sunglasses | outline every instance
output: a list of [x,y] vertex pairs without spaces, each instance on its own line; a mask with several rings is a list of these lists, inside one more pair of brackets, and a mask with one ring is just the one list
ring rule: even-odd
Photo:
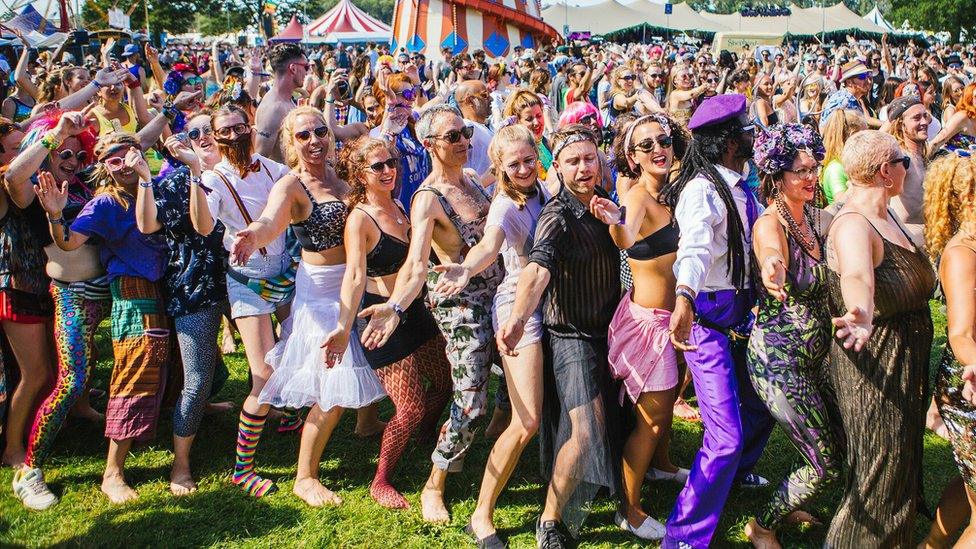
[[306,62],[293,62],[289,64],[289,66],[294,65],[300,66],[301,67],[307,71],[310,67],[310,63]]
[[869,78],[869,74],[867,73],[862,73],[857,75],[853,78],[855,78],[861,81],[867,80]]
[[68,160],[72,158],[76,158],[78,162],[84,164],[88,158],[88,154],[85,150],[79,151],[74,151],[66,149],[56,153],[58,158],[64,161]]
[[583,124],[592,124],[596,123],[597,119],[595,113],[591,113],[579,118],[578,123]]
[[673,137],[666,135],[660,135],[655,138],[648,138],[636,144],[632,148],[632,150],[648,153],[654,151],[655,143],[663,149],[667,149],[671,147],[673,143]]
[[198,141],[204,136],[208,136],[213,134],[213,130],[209,127],[203,127],[197,128],[190,129],[187,133],[188,138],[192,141]]
[[585,71],[583,72],[582,72],[577,71],[573,72],[573,75],[577,77],[582,77],[586,75]]
[[717,78],[709,78],[705,80],[706,83],[713,84],[717,84],[719,81],[719,79]]
[[395,171],[398,167],[398,159],[390,157],[386,161],[376,162],[367,166],[372,171],[376,173],[380,173],[384,171],[384,167]]
[[103,160],[103,164],[108,168],[108,170],[113,172],[121,170],[125,165],[125,161],[124,157],[115,156]]
[[619,77],[623,80],[630,81],[634,81],[636,78],[636,76],[632,74],[628,75],[626,75]]
[[294,137],[300,142],[306,142],[310,139],[313,132],[316,138],[323,138],[330,134],[327,126],[323,125],[315,128],[312,130],[305,130],[294,133]]
[[402,97],[408,101],[413,101],[416,99],[417,95],[416,91],[412,86],[401,91],[395,94]]
[[215,132],[220,138],[228,138],[235,134],[238,135],[245,135],[250,133],[250,127],[244,123],[240,123],[234,125],[216,129]]
[[648,77],[651,78],[661,78],[665,75],[662,73],[654,72],[656,73],[648,73]]
[[901,163],[906,170],[909,169],[911,161],[910,157],[906,155],[902,157],[893,159],[888,161],[889,164]]
[[784,170],[784,171],[795,174],[798,177],[802,179],[809,179],[818,176],[818,167],[813,167],[811,168],[805,168],[798,170]]
[[6,135],[10,133],[15,130],[17,130],[20,128],[16,124],[10,123],[0,123],[0,135]]
[[194,76],[186,79],[185,78],[184,85],[196,86],[197,85],[202,85],[204,81],[200,76]]
[[458,143],[462,137],[467,140],[470,140],[473,135],[474,130],[473,126],[466,126],[459,130],[452,130],[440,136],[432,136],[433,139],[442,139],[451,144]]

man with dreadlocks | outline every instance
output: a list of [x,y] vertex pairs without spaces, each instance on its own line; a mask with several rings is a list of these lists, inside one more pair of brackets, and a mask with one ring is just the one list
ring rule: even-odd
[[718,95],[704,101],[687,124],[693,136],[677,178],[662,191],[661,198],[673,211],[681,234],[674,268],[676,276],[676,306],[670,322],[671,338],[675,347],[683,352],[694,381],[705,432],[703,446],[696,457],[688,480],[669,518],[662,548],[708,548],[734,480],[751,487],[768,484],[766,480],[750,472],[759,458],[772,427],[772,419],[748,380],[745,357],[747,336],[755,297],[750,284],[749,260],[752,226],[762,209],[746,182],[745,162],[752,156],[753,137],[743,94]]

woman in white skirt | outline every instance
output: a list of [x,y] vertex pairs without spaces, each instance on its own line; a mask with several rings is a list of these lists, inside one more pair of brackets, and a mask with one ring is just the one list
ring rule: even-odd
[[265,357],[274,371],[261,393],[258,401],[276,407],[311,407],[301,438],[294,493],[311,506],[338,505],[342,500],[319,481],[319,461],[330,436],[345,409],[364,407],[387,396],[378,378],[366,361],[356,337],[341,356],[325,356],[320,348],[323,340],[339,324],[340,292],[345,266],[343,234],[348,208],[343,200],[349,191],[348,185],[336,176],[330,155],[334,152],[334,142],[322,112],[310,107],[300,107],[291,111],[283,122],[280,137],[285,158],[293,170],[274,185],[262,216],[237,234],[232,251],[233,261],[244,262],[264,244],[277,238],[290,223],[302,248],[302,260],[296,275],[292,314],[283,325],[282,339]]
[[[538,152],[532,132],[519,124],[500,129],[494,136],[488,150],[495,171],[497,186],[489,211],[482,240],[468,252],[463,263],[435,266],[434,270],[443,273],[434,291],[451,296],[462,291],[470,279],[494,263],[500,253],[505,267],[505,277],[497,289],[493,304],[492,317],[493,328],[496,332],[508,320],[515,297],[516,284],[532,247],[537,221],[544,205],[550,197],[546,187],[538,179]],[[542,410],[542,370],[543,362],[541,313],[537,310],[526,323],[523,335],[517,346],[518,356],[501,356],[512,405],[513,419],[497,440],[489,456],[476,509],[466,530],[480,545],[500,545],[493,522],[494,509],[500,493],[509,479],[524,449],[537,432]]]

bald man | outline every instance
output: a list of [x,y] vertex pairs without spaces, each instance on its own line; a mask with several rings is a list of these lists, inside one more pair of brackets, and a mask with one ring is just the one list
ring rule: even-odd
[[465,80],[458,84],[454,94],[456,103],[467,125],[474,127],[474,132],[470,142],[471,146],[465,167],[474,170],[482,177],[492,166],[488,155],[488,147],[493,134],[485,124],[490,114],[491,103],[486,84],[480,80]]

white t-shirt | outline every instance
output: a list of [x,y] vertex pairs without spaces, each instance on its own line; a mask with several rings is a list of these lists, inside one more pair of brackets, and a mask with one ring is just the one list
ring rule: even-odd
[[499,227],[504,234],[504,241],[500,251],[505,269],[505,277],[497,288],[496,299],[514,299],[517,281],[522,268],[527,262],[527,257],[533,246],[537,221],[545,203],[551,197],[543,184],[539,183],[537,187],[540,191],[537,195],[528,199],[525,206],[521,210],[505,192],[498,192],[492,201],[487,217],[485,229],[494,226]]
[[[259,161],[263,168],[257,172],[249,172],[245,178],[241,179],[238,171],[225,160],[221,160],[212,170],[205,171],[202,175],[202,185],[211,190],[206,198],[211,214],[225,226],[223,242],[226,250],[230,251],[237,232],[245,228],[247,224],[232,194],[222,179],[213,171],[219,171],[227,180],[237,193],[252,220],[259,219],[265,207],[273,185],[290,171],[289,167],[257,154],[252,154],[252,161]],[[265,248],[269,256],[282,255],[285,251],[285,237],[283,233]]]
[[484,175],[491,167],[491,163],[488,153],[488,147],[494,134],[484,125],[474,121],[468,120],[464,120],[465,125],[471,126],[475,129],[470,143],[471,147],[468,154],[468,159],[465,165],[466,168],[476,171],[479,177]]

